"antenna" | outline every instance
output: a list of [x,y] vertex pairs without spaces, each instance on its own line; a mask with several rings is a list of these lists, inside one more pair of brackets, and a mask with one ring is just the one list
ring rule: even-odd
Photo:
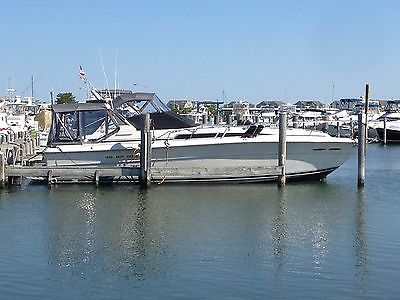
[[31,97],[33,101],[34,95],[34,77],[32,74],[31,79]]
[[117,53],[118,55],[117,50],[116,48],[115,60],[115,64],[114,77],[114,99],[116,98],[117,86]]
[[50,93],[51,105],[53,105],[53,90],[51,90]]
[[103,61],[100,50],[99,46],[98,48],[99,56],[100,58],[103,71],[104,76],[106,81],[107,91],[108,96],[111,98],[111,95],[108,93],[110,93],[108,81],[104,66]]

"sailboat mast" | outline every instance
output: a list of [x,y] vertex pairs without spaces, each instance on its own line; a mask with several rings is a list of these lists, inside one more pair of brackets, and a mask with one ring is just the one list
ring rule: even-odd
[[117,50],[116,48],[115,58],[115,62],[114,77],[114,96],[113,98],[115,99],[117,95],[116,96],[117,92],[117,53],[118,55]]
[[33,102],[34,94],[34,77],[32,74],[31,79],[31,96]]

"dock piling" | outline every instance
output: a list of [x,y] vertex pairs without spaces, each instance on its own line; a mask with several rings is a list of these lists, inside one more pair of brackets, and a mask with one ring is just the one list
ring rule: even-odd
[[382,122],[384,122],[383,137],[383,144],[386,145],[387,143],[387,121],[386,117],[384,117],[384,121]]
[[4,153],[2,152],[0,152],[0,188],[4,188],[5,184],[5,160]]
[[365,141],[365,137],[364,124],[359,120],[363,118],[361,112],[358,117],[359,117],[358,126],[358,185],[359,187],[363,187],[365,183],[365,147],[366,149]]
[[285,186],[286,182],[286,152],[287,148],[286,141],[286,137],[287,117],[286,112],[280,112],[279,117],[279,144],[278,161],[278,165],[281,169],[281,173],[278,177],[278,186],[281,187]]
[[151,141],[150,120],[150,116],[147,112],[147,114],[141,116],[140,122],[141,130],[141,134],[140,157],[140,170],[139,183],[142,188],[146,188],[150,186],[151,180]]
[[98,187],[100,182],[99,170],[96,170],[94,176],[95,183],[96,187]]
[[358,187],[363,187],[365,184],[365,173],[366,151],[366,147],[367,125],[367,116],[369,97],[369,84],[366,85],[365,102],[365,108],[364,112],[365,118],[365,123],[363,123],[363,112],[361,109],[358,114]]
[[52,186],[51,185],[53,182],[52,170],[49,170],[47,173],[47,180],[48,186]]

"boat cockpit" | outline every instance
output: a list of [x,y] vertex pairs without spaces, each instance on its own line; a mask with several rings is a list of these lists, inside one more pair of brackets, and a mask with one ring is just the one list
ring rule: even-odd
[[125,120],[116,114],[112,114],[108,104],[104,103],[75,103],[71,104],[57,104],[52,106],[52,124],[50,130],[47,146],[53,146],[61,144],[78,144],[89,141],[100,141],[112,135],[118,131],[121,125],[126,124]]

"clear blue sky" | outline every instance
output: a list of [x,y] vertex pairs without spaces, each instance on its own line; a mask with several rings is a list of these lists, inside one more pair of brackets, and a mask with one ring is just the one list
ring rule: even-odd
[[9,82],[22,96],[30,96],[31,74],[35,76],[35,97],[49,100],[49,92],[72,92],[82,101],[85,95],[84,86],[77,73],[81,64],[92,83],[98,88],[106,88],[101,61],[102,57],[110,88],[114,87],[115,69],[116,65],[119,88],[154,91],[164,100],[175,98],[220,99],[224,90],[227,100],[245,99],[254,103],[269,99],[281,99],[291,103],[305,99],[322,100],[329,104],[334,91],[334,99],[364,96],[365,84],[371,84],[371,97],[385,99],[400,98],[400,1],[303,0],[283,1],[187,0],[77,1],[12,0],[2,1],[0,20],[0,65],[1,95],[5,95]]

